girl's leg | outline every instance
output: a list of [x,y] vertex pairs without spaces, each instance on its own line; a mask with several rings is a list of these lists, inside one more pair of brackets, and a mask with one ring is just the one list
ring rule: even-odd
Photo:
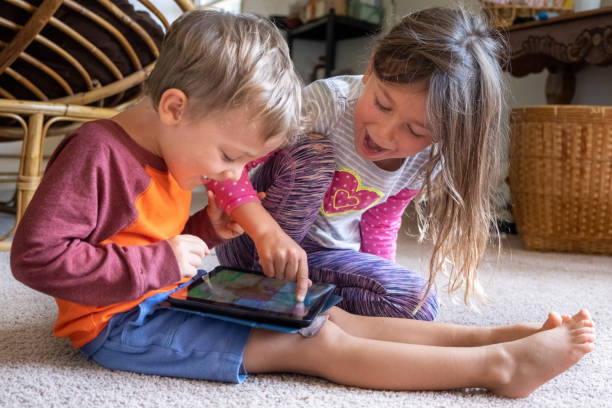
[[312,280],[332,283],[337,286],[335,293],[343,297],[342,301],[338,306],[351,313],[360,315],[394,317],[422,320],[432,320],[436,317],[439,307],[437,296],[431,290],[420,309],[414,315],[413,312],[423,297],[426,282],[421,276],[399,265],[377,256],[352,250],[345,250],[315,249],[314,245],[307,239],[302,243],[308,254],[309,275]]
[[[262,204],[286,233],[298,243],[302,241],[314,221],[333,176],[335,163],[334,149],[330,141],[317,135],[311,135],[302,139],[295,144],[280,150],[257,170],[252,181],[255,189],[267,193]],[[254,242],[244,234],[214,249],[222,265],[237,266],[248,269],[261,270]]]
[[[425,282],[420,276],[377,256],[353,251],[335,250],[322,250],[305,242],[304,238],[313,223],[333,176],[335,163],[333,147],[327,139],[312,135],[291,146],[280,150],[258,169],[253,179],[253,185],[257,190],[267,192],[263,205],[288,235],[305,248],[308,254],[311,280],[335,283],[339,287],[338,292],[344,299],[340,306],[356,314],[415,318],[423,320],[434,320],[438,310],[438,303],[434,294],[430,294],[419,311],[413,316],[413,311],[421,299]],[[243,235],[215,248],[221,264],[249,269],[261,270],[254,244],[247,234]]]
[[244,364],[249,373],[275,372],[294,372],[322,377],[338,383],[369,388],[403,390],[432,390],[471,387],[483,387],[506,397],[524,397],[544,383],[566,370],[593,349],[594,332],[589,320],[580,320],[575,316],[556,328],[540,332],[519,340],[480,347],[443,347],[398,343],[354,337],[332,322],[327,322],[317,336],[310,338],[254,329],[245,349]]
[[526,337],[539,331],[552,329],[561,325],[562,321],[561,316],[556,313],[549,313],[547,320],[542,325],[532,324],[522,324],[488,327],[468,326],[449,323],[435,322],[396,318],[388,318],[382,317],[374,318],[352,314],[335,307],[328,311],[331,321],[335,323],[348,333],[354,336],[379,340],[416,344],[438,346],[469,347],[493,344],[511,341]]

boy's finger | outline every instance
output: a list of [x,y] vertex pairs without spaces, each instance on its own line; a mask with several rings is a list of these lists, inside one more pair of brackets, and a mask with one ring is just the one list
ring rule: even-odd
[[303,302],[307,293],[309,286],[310,279],[308,277],[308,267],[306,263],[300,260],[298,266],[297,286],[296,295],[296,300],[299,302]]

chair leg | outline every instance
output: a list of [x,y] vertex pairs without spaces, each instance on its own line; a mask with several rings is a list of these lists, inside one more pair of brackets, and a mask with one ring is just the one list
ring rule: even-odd
[[41,177],[43,136],[42,132],[44,115],[39,113],[30,116],[28,126],[28,132],[27,136],[24,140],[22,148],[22,157],[17,186],[17,204],[16,225],[18,224],[34,194],[34,193],[40,182]]
[[0,251],[10,251],[11,243],[4,240],[13,235],[20,221],[40,182],[41,176],[42,159],[43,137],[43,127],[44,115],[40,113],[36,113],[31,115],[28,122],[28,130],[24,137],[22,144],[22,150],[16,190],[16,218],[14,226],[7,234],[0,238]]
[[[16,191],[16,218],[14,228],[2,238],[7,238],[13,234],[19,223],[40,182],[41,177],[43,134],[42,135],[44,115],[40,113],[36,113],[31,115],[28,122],[28,130],[22,143],[22,151]],[[3,240],[0,244],[0,251],[9,251],[11,243]]]

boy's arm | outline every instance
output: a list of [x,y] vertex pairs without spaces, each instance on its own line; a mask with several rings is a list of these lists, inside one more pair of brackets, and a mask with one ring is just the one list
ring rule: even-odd
[[404,189],[394,196],[389,197],[386,202],[377,205],[365,211],[362,216],[360,225],[361,229],[361,247],[359,251],[379,256],[395,262],[398,232],[401,226],[401,218],[404,211],[414,196],[418,194],[419,190],[414,190]]
[[95,144],[95,135],[88,135],[77,140],[70,138],[62,143],[49,162],[45,175],[17,230],[13,241],[11,255],[11,269],[16,279],[33,288],[49,295],[78,303],[102,305],[138,298],[148,290],[162,287],[178,281],[180,277],[177,263],[169,244],[163,241],[147,245],[122,247],[116,244],[97,245],[133,222],[137,215],[133,205],[133,196],[122,188],[127,185],[147,185],[134,168],[134,162],[127,163],[123,158]]

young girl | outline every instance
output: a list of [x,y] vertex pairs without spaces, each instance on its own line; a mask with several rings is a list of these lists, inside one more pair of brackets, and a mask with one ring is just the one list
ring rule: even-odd
[[[266,193],[263,205],[286,233],[306,251],[309,278],[334,283],[343,300],[339,307],[357,314],[433,320],[438,310],[438,301],[430,289],[438,272],[447,269],[450,293],[464,287],[464,300],[479,292],[476,270],[489,239],[489,229],[495,224],[490,203],[493,183],[498,180],[502,146],[507,136],[505,98],[501,67],[502,47],[497,35],[482,18],[460,10],[433,8],[416,12],[403,18],[379,43],[372,55],[365,75],[338,77],[317,81],[304,89],[305,132],[317,134],[279,152],[255,174],[253,183],[256,189]],[[296,250],[298,261],[284,262],[285,254],[276,255],[289,245],[284,240],[280,245],[268,235],[263,239],[256,229],[274,229],[273,222],[264,223],[265,215],[249,216],[245,208],[238,207],[231,215],[240,220],[247,233],[216,250],[222,264],[258,268],[260,262],[268,275],[295,277],[295,265],[304,262]],[[422,236],[429,235],[434,243],[429,269],[429,281],[395,263],[396,240],[403,211],[414,197],[420,198],[420,224]]]
[[64,140],[51,157],[40,186],[19,225],[11,251],[11,268],[16,279],[56,298],[59,310],[54,335],[69,338],[82,354],[107,368],[150,374],[231,382],[243,382],[247,373],[292,372],[315,375],[344,384],[385,389],[442,389],[462,387],[485,387],[508,397],[524,396],[577,361],[594,346],[594,324],[585,310],[564,319],[552,313],[542,327],[527,325],[481,328],[398,319],[357,316],[334,307],[311,333],[312,337],[256,329],[155,304],[185,281],[181,276],[192,274],[212,246],[233,234],[228,217],[211,202],[207,208],[189,216],[191,190],[205,180],[238,179],[246,163],[279,148],[299,120],[300,88],[283,38],[268,21],[261,18],[200,10],[187,13],[174,22],[166,36],[158,61],[147,84],[147,96],[134,107],[109,120],[89,122]]

